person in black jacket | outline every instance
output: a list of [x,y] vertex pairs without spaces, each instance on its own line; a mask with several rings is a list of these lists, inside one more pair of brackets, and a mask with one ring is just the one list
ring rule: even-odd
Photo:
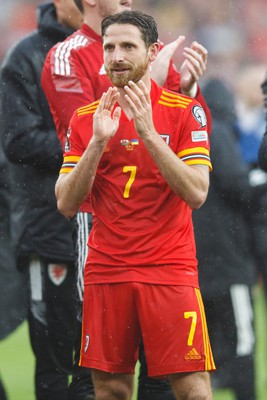
[[[25,286],[26,280],[24,274],[21,274],[16,267],[14,253],[10,238],[9,200],[10,198],[10,181],[7,166],[7,161],[2,146],[0,146],[0,218],[1,222],[0,227],[0,252],[1,256],[0,261],[0,280],[1,284],[0,299],[0,340],[4,340],[8,336],[26,319],[26,293]],[[7,396],[0,374],[0,400],[7,400]],[[0,365],[0,370],[3,365],[4,360],[1,358]]]
[[10,224],[15,253],[17,267],[27,276],[29,289],[28,316],[31,345],[36,359],[35,376],[36,400],[67,400],[68,376],[72,371],[74,341],[76,333],[76,297],[75,250],[72,224],[57,211],[54,186],[62,160],[62,152],[48,104],[40,84],[41,71],[48,50],[57,42],[63,40],[81,25],[82,17],[72,0],[53,0],[55,2],[41,5],[38,9],[38,30],[23,39],[10,49],[2,63],[0,85],[1,83],[1,99],[2,137],[3,147],[9,162],[8,167],[12,184],[10,200],[11,216]]
[[1,376],[0,379],[0,400],[7,400],[7,396],[2,382],[1,380]]
[[[235,85],[236,89],[236,96],[237,120],[235,124],[235,130],[238,141],[240,152],[242,158],[249,168],[249,177],[251,185],[257,186],[267,182],[267,173],[259,168],[258,157],[258,153],[265,127],[265,117],[261,84],[265,74],[265,65],[257,63],[248,63],[240,69]],[[252,203],[248,215],[249,222],[252,234],[251,237],[254,256],[259,273],[260,281],[262,282],[266,301],[267,299],[267,199],[267,191],[258,197],[254,208]]]
[[201,209],[193,213],[199,269],[199,277],[207,318],[211,342],[213,349],[217,370],[212,377],[214,387],[227,387],[233,389],[238,400],[255,400],[254,353],[255,336],[253,322],[253,311],[251,290],[257,278],[255,261],[251,245],[251,232],[248,220],[248,215],[250,208],[255,206],[259,193],[266,191],[266,184],[255,187],[251,186],[249,178],[249,166],[241,160],[234,130],[235,115],[234,110],[234,96],[221,80],[209,80],[203,89],[203,93],[210,108],[213,120],[213,130],[210,138],[213,170],[210,177],[210,188],[206,202]]
[[264,105],[266,121],[266,131],[262,139],[261,144],[259,150],[258,161],[259,159],[259,165],[261,169],[267,172],[267,73],[264,81],[262,84],[262,90],[264,98]]
[[[266,132],[263,137],[261,143],[259,151],[259,165],[261,169],[267,172],[267,132]],[[266,91],[267,93],[267,90]]]
[[[267,132],[266,132],[263,137],[261,143],[259,150],[259,157],[258,155],[259,161],[259,165],[261,169],[267,172]],[[266,96],[267,94],[267,84],[266,86]]]

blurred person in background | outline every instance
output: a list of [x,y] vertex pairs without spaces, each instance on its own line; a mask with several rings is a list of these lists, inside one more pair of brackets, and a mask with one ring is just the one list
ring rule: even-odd
[[258,155],[258,159],[260,168],[266,172],[267,172],[267,73],[265,73],[265,77],[261,85],[261,89],[262,89],[264,104],[265,124],[264,135],[261,141]]
[[[258,154],[260,145],[265,131],[265,117],[263,103],[263,96],[261,88],[265,73],[265,65],[257,63],[249,63],[240,67],[235,79],[235,93],[237,117],[235,125],[235,130],[242,160],[246,163],[249,169],[249,178],[251,186],[255,187],[263,184],[267,182],[267,174],[259,168]],[[251,204],[246,213],[251,229],[251,244],[257,268],[264,287],[266,300],[267,298],[267,197],[266,192],[258,196],[257,202]]]
[[[261,88],[265,73],[265,65],[261,64],[247,63],[247,64],[239,67],[239,70],[235,77],[234,82],[236,117],[235,126],[242,159],[247,163],[251,171],[258,168],[258,154],[259,148],[265,129],[265,117],[263,103],[263,96]],[[250,84],[253,90],[249,89]]]
[[[65,142],[70,120],[75,110],[80,107],[96,100],[101,97],[102,93],[111,85],[103,67],[103,59],[102,40],[100,34],[100,23],[105,16],[131,8],[133,2],[124,0],[100,1],[74,0],[84,17],[84,23],[81,29],[63,42],[54,46],[48,54],[42,76],[42,84],[50,105],[60,140],[63,146]],[[159,84],[164,84],[168,88],[194,96],[202,103],[209,119],[209,111],[198,86],[197,82],[206,69],[207,50],[195,41],[191,47],[184,50],[184,55],[186,59],[181,68],[181,74],[178,73],[170,60],[173,53],[182,42],[183,38],[179,38],[162,49],[161,55],[153,64],[152,75]],[[144,351],[141,343],[140,352],[139,399],[168,400],[174,399],[170,386],[167,382],[148,378]],[[87,206],[80,209],[77,214],[78,230],[78,261],[79,265],[78,286],[81,303],[83,299],[83,271],[87,253],[87,239],[92,223],[91,209]],[[75,387],[75,380],[71,385],[70,390]],[[79,359],[79,352],[76,356],[77,364]]]
[[[259,161],[259,164],[260,168],[266,172],[267,172],[267,130],[263,137],[260,145],[258,157]],[[267,95],[267,90],[266,93]]]
[[0,0],[0,35],[1,39],[0,46],[0,63],[1,63],[6,53],[11,46],[29,33],[36,28],[36,7],[40,4],[42,0],[11,0],[7,1],[3,0]]
[[212,133],[210,138],[213,168],[210,178],[210,185],[208,197],[201,209],[193,213],[193,219],[196,237],[197,255],[199,262],[199,276],[213,351],[217,369],[212,376],[213,389],[220,388],[231,388],[234,392],[236,400],[255,400],[255,368],[254,364],[255,346],[255,339],[252,289],[257,279],[257,275],[253,250],[251,246],[251,228],[246,216],[249,208],[256,206],[259,195],[267,192],[267,185],[252,186],[249,176],[250,172],[249,166],[240,157],[238,142],[234,128],[236,119],[234,97],[234,92],[221,80],[212,79],[207,81],[203,89],[203,93],[211,110],[213,125]]
[[48,104],[41,86],[41,72],[47,52],[57,42],[63,40],[81,25],[82,17],[72,0],[55,0],[38,7],[38,29],[20,41],[8,51],[1,68],[1,111],[2,125],[1,130],[3,146],[8,160],[7,166],[11,185],[9,200],[11,209],[10,224],[15,251],[16,267],[27,277],[28,295],[28,318],[31,344],[35,358],[35,392],[37,400],[66,400],[68,392],[68,375],[72,373],[74,341],[76,333],[77,294],[75,264],[75,253],[72,224],[57,211],[54,186],[62,160],[62,152]]
[[[16,266],[14,251],[11,240],[10,229],[10,184],[11,177],[8,169],[6,156],[3,150],[3,146],[0,146],[0,215],[1,219],[0,234],[0,252],[1,256],[0,263],[0,280],[2,284],[0,294],[0,341],[4,340],[22,324],[26,317],[26,280],[24,275],[19,272]],[[0,20],[1,30],[5,31],[5,33],[10,32],[5,23],[7,19],[7,15],[11,13],[13,1],[0,4],[0,11],[6,11],[1,13]],[[0,400],[7,400],[7,394],[0,376]],[[0,64],[5,50],[3,37],[2,38],[0,48]],[[0,125],[0,131],[2,132],[3,126],[1,118]],[[3,358],[0,362],[4,366]]]
[[0,376],[0,400],[8,400],[4,387]]
[[[11,177],[7,165],[7,161],[2,146],[0,146],[0,217],[1,221],[0,228],[0,252],[1,256],[0,261],[0,280],[1,284],[0,299],[0,341],[5,340],[13,331],[19,327],[26,317],[26,280],[24,275],[20,273],[16,267],[16,263],[14,254],[14,250],[11,242],[10,227],[10,183]],[[0,399],[2,400],[7,398],[7,396],[4,392],[4,386],[0,384]],[[4,360],[0,359],[0,369],[4,364]],[[2,129],[2,125],[0,121],[0,132]]]

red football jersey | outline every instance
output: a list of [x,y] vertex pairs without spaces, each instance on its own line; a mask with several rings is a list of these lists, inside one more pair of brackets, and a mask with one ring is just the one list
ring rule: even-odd
[[[89,254],[85,269],[85,284],[133,281],[165,284],[178,284],[198,287],[197,264],[191,210],[187,204],[170,189],[136,131],[133,120],[129,121],[122,111],[119,128],[114,137],[110,140],[100,161],[91,194],[93,213],[93,226],[89,239]],[[200,104],[191,98],[162,89],[152,81],[151,98],[155,129],[162,138],[178,156],[188,164],[199,164],[211,166],[209,154],[209,142],[205,114]],[[99,102],[77,109],[72,119],[61,173],[68,173],[76,164],[86,148],[92,135],[92,118]]]
[[[42,74],[42,86],[47,97],[61,143],[64,145],[70,120],[75,110],[82,106],[90,103],[99,99],[103,93],[112,85],[105,72],[103,61],[102,39],[100,35],[96,34],[87,24],[83,24],[82,28],[70,36],[64,41],[57,44],[49,51],[44,66]],[[170,64],[168,77],[164,86],[170,90],[180,92],[180,76],[172,62]],[[196,98],[202,105],[208,119],[208,126],[211,127],[211,119],[209,110],[199,89]]]

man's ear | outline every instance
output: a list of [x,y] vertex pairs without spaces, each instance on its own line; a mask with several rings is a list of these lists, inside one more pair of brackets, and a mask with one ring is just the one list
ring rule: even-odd
[[96,5],[96,0],[84,0],[84,2],[93,7],[97,6]]
[[159,52],[160,48],[160,46],[158,42],[156,42],[152,44],[149,48],[149,56],[150,62],[153,62],[157,56]]

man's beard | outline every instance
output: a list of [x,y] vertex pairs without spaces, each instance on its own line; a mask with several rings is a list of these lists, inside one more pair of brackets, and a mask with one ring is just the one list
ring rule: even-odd
[[[148,60],[146,60],[141,64],[137,66],[132,66],[132,64],[120,63],[114,63],[110,68],[106,68],[106,73],[109,78],[114,86],[119,88],[123,88],[126,84],[127,86],[129,81],[134,81],[132,82],[137,83],[144,75],[148,67]],[[117,67],[128,69],[126,72],[120,75],[116,74],[117,73],[113,70],[117,68],[119,68]]]

